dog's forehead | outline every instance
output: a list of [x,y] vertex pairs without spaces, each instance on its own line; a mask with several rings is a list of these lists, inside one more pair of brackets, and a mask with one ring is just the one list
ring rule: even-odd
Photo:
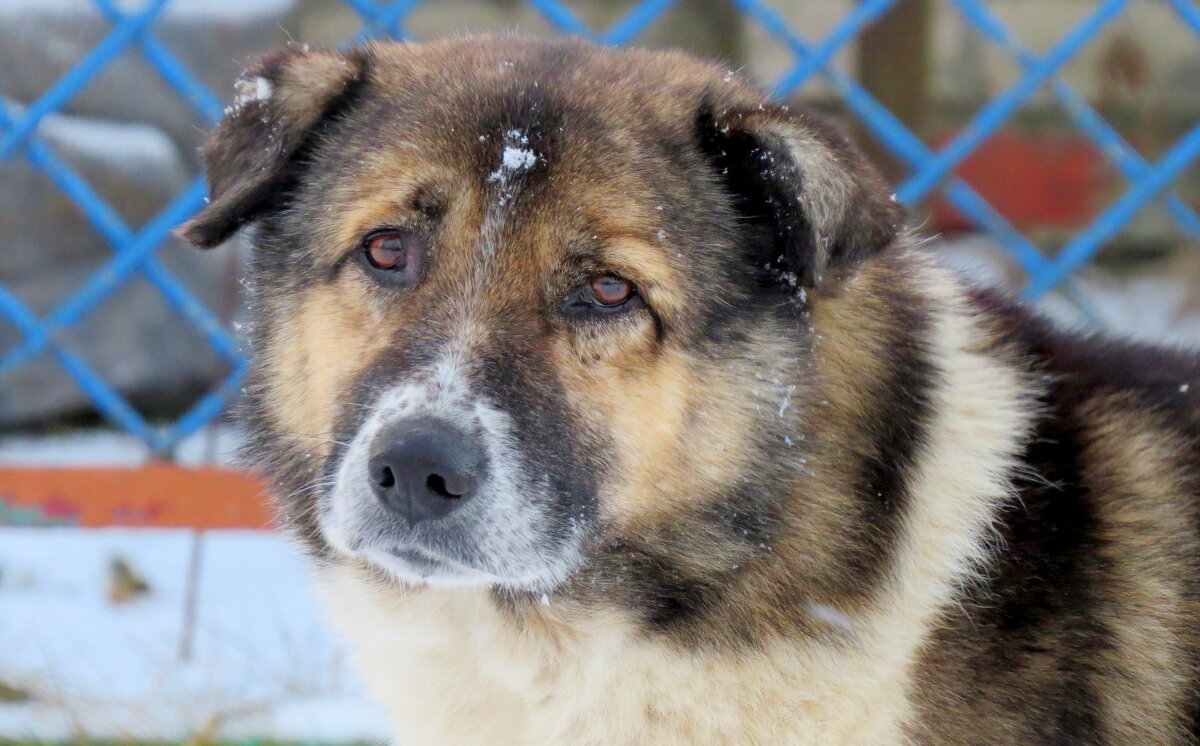
[[526,104],[536,104],[540,95],[568,99],[579,110],[600,117],[620,118],[634,113],[645,119],[658,115],[669,119],[693,102],[697,92],[716,82],[737,86],[737,80],[722,73],[720,69],[683,55],[632,49],[620,50],[596,46],[575,40],[539,41],[523,38],[489,37],[469,40],[447,40],[430,44],[385,45],[374,48],[369,76],[389,98],[422,100],[430,104],[444,103],[440,115],[453,107],[468,115],[486,110],[489,98],[512,104],[514,91]]
[[[366,104],[359,114],[380,136],[371,141],[387,142],[490,175],[504,154],[536,165],[562,164],[561,177],[586,170],[593,179],[637,159],[645,160],[690,138],[699,111],[712,93],[743,104],[761,101],[761,96],[719,68],[671,53],[608,49],[575,41],[543,42],[495,37],[480,41],[451,40],[427,45],[380,46],[370,60]],[[522,148],[510,147],[514,137]],[[532,162],[526,152],[538,155]]]
[[631,54],[569,43],[508,45],[500,43],[465,46],[450,44],[381,47],[368,72],[368,90],[341,136],[329,142],[326,176],[337,180],[337,188],[318,190],[346,204],[338,245],[388,222],[420,192],[441,193],[458,211],[458,216],[478,229],[501,230],[497,220],[504,216],[504,229],[561,233],[550,243],[562,250],[571,231],[578,235],[594,229],[598,237],[654,241],[663,229],[663,207],[687,175],[680,156],[691,136],[697,109],[713,79],[724,84],[724,74],[685,57],[679,66],[670,55],[647,55],[644,65],[632,64]]

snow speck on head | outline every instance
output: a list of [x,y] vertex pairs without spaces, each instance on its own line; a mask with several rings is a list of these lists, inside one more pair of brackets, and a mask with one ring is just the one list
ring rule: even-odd
[[1179,390],[1181,393],[1185,393],[1189,391],[1190,386],[1188,383],[1184,383],[1179,386]]
[[536,163],[537,157],[534,152],[528,149],[509,146],[504,149],[502,157],[502,168],[509,170],[521,170],[530,168]]
[[514,129],[504,132],[504,147],[501,154],[499,167],[489,175],[489,181],[499,182],[505,187],[509,177],[514,174],[532,168],[538,160],[537,154],[528,146],[529,140],[528,136],[519,130]]

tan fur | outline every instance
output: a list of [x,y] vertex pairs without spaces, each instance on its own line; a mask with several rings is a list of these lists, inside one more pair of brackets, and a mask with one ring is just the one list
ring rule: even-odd
[[301,440],[314,453],[327,454],[332,446],[333,425],[340,394],[358,371],[366,367],[387,342],[386,321],[370,302],[360,283],[347,278],[337,286],[317,289],[300,298],[294,307],[279,308],[277,312],[294,321],[286,336],[274,337],[263,352],[264,364],[279,384],[268,391],[272,404],[271,410],[281,431]]
[[[1113,567],[1117,578],[1107,590],[1106,619],[1117,632],[1117,646],[1107,654],[1112,673],[1101,693],[1113,725],[1109,734],[1115,743],[1174,743],[1185,737],[1180,719],[1190,695],[1188,670],[1193,641],[1189,627],[1200,613],[1195,602],[1186,599],[1187,571],[1178,565],[1178,558],[1196,553],[1197,537],[1186,528],[1191,524],[1185,505],[1174,498],[1186,485],[1180,484],[1177,458],[1190,447],[1153,415],[1124,396],[1099,397],[1089,408],[1097,427],[1086,454],[1104,507],[1103,538],[1107,541],[1100,553]],[[1132,686],[1128,676],[1138,678]]]

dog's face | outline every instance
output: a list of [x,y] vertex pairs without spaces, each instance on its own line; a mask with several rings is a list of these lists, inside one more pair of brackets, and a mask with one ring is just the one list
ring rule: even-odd
[[248,221],[257,223],[252,271],[255,365],[247,407],[258,456],[277,482],[283,515],[317,554],[333,562],[365,563],[405,583],[476,584],[541,593],[630,561],[629,542],[685,515],[709,516],[696,530],[757,541],[779,497],[804,474],[811,371],[810,291],[894,238],[901,218],[872,170],[827,126],[772,102],[721,70],[680,55],[604,49],[585,44],[476,37],[427,45],[380,45],[345,54],[292,51],[264,60],[243,79],[244,97],[214,135],[208,154],[212,202],[184,230],[196,243],[213,246]]

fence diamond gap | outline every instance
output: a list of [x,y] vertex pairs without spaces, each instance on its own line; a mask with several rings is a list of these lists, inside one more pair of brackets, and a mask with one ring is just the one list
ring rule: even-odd
[[[1148,163],[1085,99],[1057,76],[1061,68],[1126,10],[1133,0],[1102,0],[1048,52],[1039,56],[1022,44],[982,0],[944,0],[969,28],[1012,58],[1023,74],[1012,86],[986,104],[941,149],[931,149],[852,77],[834,65],[833,59],[899,0],[866,0],[853,4],[825,38],[814,42],[790,27],[778,9],[761,0],[729,0],[747,20],[758,25],[792,54],[790,65],[773,89],[778,97],[790,95],[815,76],[823,76],[872,135],[911,171],[897,189],[896,198],[910,207],[938,189],[968,220],[1003,246],[1029,275],[1025,296],[1034,299],[1071,280],[1070,274],[1087,261],[1151,200],[1166,192],[1180,173],[1200,157],[1200,123],[1183,136],[1156,163]],[[238,390],[248,363],[231,334],[187,286],[164,268],[155,254],[173,228],[202,207],[205,189],[198,177],[139,229],[129,226],[77,171],[69,167],[37,134],[42,118],[60,110],[123,52],[135,46],[152,69],[206,122],[214,125],[221,117],[222,104],[154,33],[154,24],[172,0],[151,0],[132,12],[124,12],[111,0],[92,0],[112,28],[79,62],[25,109],[19,109],[0,98],[0,160],[23,158],[69,198],[114,252],[71,296],[40,318],[0,284],[0,316],[17,327],[23,341],[0,355],[0,376],[45,352],[49,352],[111,422],[145,442],[151,449],[162,453],[218,416]],[[1047,257],[954,171],[1042,88],[1049,90],[1082,133],[1093,141],[1127,181],[1126,191],[1052,257]],[[231,368],[227,376],[174,422],[159,426],[151,423],[60,339],[60,332],[76,325],[135,275],[142,275]],[[613,46],[633,42],[672,7],[688,0],[643,0],[604,31],[592,30],[563,0],[525,0],[556,30]],[[404,24],[422,0],[343,0],[363,21],[351,43],[374,38],[410,39]],[[1200,239],[1200,215],[1177,195],[1163,194],[1166,209],[1187,236]],[[1190,0],[1157,0],[1169,6],[1200,42],[1200,8]]]

